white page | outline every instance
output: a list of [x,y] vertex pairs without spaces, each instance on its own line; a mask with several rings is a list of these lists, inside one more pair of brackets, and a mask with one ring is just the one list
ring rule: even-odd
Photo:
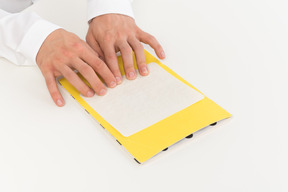
[[123,83],[114,88],[108,88],[107,94],[104,96],[95,96],[91,98],[81,97],[98,113],[111,125],[116,129],[124,136],[129,136],[146,128],[174,114],[203,99],[204,96],[192,88],[183,83],[155,63],[148,64],[150,74],[147,76],[140,76],[138,72],[136,80],[127,80],[124,76]]

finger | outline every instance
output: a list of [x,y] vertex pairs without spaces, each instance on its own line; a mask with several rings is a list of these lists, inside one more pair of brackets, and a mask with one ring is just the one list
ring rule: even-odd
[[137,63],[138,69],[141,75],[144,76],[148,75],[149,73],[147,66],[145,57],[144,48],[140,41],[139,42],[136,38],[134,39],[129,40],[129,43],[133,49],[135,54]]
[[51,72],[51,74],[49,73],[44,76],[46,83],[47,87],[52,98],[56,105],[60,107],[64,106],[65,103],[63,98],[57,86],[56,80],[53,74]]
[[112,44],[100,44],[100,46],[104,52],[105,59],[106,63],[116,79],[117,84],[121,84],[122,82],[122,76],[120,71],[117,57],[115,52],[114,45]]
[[164,59],[165,57],[165,53],[162,47],[155,37],[145,32],[141,32],[141,34],[139,38],[140,41],[151,46],[154,50],[157,55],[160,59]]
[[109,69],[107,65],[99,58],[93,49],[91,49],[87,44],[87,51],[83,52],[82,56],[81,56],[83,60],[93,68],[103,79],[107,86],[112,88],[116,86],[116,80],[113,74]]
[[125,74],[126,74],[126,78],[132,80],[136,78],[136,73],[133,62],[133,54],[132,49],[129,44],[125,41],[124,41],[118,46],[119,48],[123,59]]
[[86,39],[88,45],[97,53],[98,53],[100,59],[103,60],[104,60],[104,54],[101,49],[100,46],[96,40],[97,39],[95,39],[91,36],[87,36]]
[[78,59],[73,63],[73,67],[79,71],[82,75],[89,83],[94,91],[95,91],[97,95],[105,95],[105,94],[107,91],[105,86],[96,74],[92,67],[85,63],[80,59]]
[[61,72],[66,79],[83,95],[87,97],[91,97],[94,96],[94,91],[87,86],[80,78],[72,69],[65,65],[65,66],[62,67]]

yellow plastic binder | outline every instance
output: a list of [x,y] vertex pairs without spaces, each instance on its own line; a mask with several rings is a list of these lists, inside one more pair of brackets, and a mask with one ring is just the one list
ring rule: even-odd
[[[82,107],[110,133],[135,159],[138,163],[142,163],[149,159],[166,148],[199,130],[211,124],[231,116],[229,113],[205,96],[201,100],[186,108],[138,132],[129,136],[125,136],[118,131],[117,127],[113,127],[110,123],[97,113],[97,109],[93,109],[81,96],[79,92],[64,78],[58,80],[62,86],[80,103]],[[202,94],[201,92],[191,85],[149,53],[145,50],[145,54],[147,63],[156,63],[168,73],[176,78],[183,83]],[[123,63],[121,57],[118,57],[119,64],[122,75],[124,75]],[[137,69],[135,57],[134,58],[135,69]]]

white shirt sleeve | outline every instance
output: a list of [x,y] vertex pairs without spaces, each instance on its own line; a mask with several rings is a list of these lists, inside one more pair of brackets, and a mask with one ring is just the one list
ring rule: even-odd
[[[36,65],[36,57],[39,50],[44,41],[50,33],[60,28],[60,27],[45,20],[41,18],[35,13],[27,12],[16,13],[12,14],[0,9],[0,57],[3,57],[14,63],[18,65]],[[95,17],[105,14],[114,13],[123,14],[129,16],[133,18],[133,12],[131,6],[131,0],[88,0],[88,21]]]
[[14,63],[18,65],[36,65],[36,57],[39,50],[42,44],[48,35],[60,27],[49,22],[44,20],[34,13],[27,13],[25,12],[21,13],[11,14],[0,9],[0,57],[3,57]]
[[131,3],[134,0],[87,0],[88,2],[88,13],[87,17],[88,21],[98,16],[111,13],[114,13],[126,15],[131,17],[134,18],[134,15],[132,10]]

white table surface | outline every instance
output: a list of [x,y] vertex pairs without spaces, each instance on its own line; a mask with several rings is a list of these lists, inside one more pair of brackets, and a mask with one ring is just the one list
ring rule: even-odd
[[[240,1],[218,0],[191,1],[183,0],[174,1],[170,0],[134,0],[133,5],[137,22],[140,27],[156,36],[166,49],[167,58],[163,62],[221,106],[233,114],[233,118],[225,121],[196,135],[191,139],[182,142],[141,165],[136,164],[126,151],[89,116],[81,108],[69,95],[62,90],[66,103],[65,107],[59,108],[52,102],[38,67],[18,67],[1,58],[0,66],[0,192],[52,192],[139,191],[143,192],[152,191],[186,191],[209,192],[213,191],[230,192],[251,192],[260,191],[287,192],[288,164],[288,126],[287,114],[288,82],[288,3],[280,0],[244,0]],[[85,22],[85,3],[81,4],[79,0],[75,1],[44,0],[31,8],[39,12],[42,16],[63,26],[83,37],[87,28]]]

